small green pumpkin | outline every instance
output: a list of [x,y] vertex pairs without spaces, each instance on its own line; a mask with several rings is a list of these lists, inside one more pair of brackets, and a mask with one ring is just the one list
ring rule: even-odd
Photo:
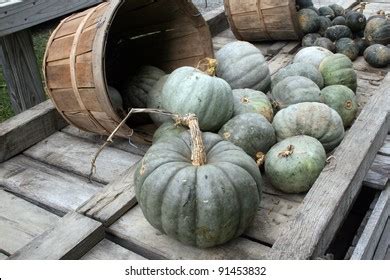
[[321,47],[314,46],[312,47],[307,47],[300,50],[295,56],[293,62],[296,63],[300,62],[307,63],[314,65],[317,69],[324,58],[333,54],[332,52],[326,49]]
[[341,39],[337,40],[335,44],[336,48],[336,52],[339,53],[346,55],[346,56],[353,61],[357,58],[359,53],[359,49],[357,45],[356,46],[355,41],[349,38],[339,38]]
[[259,114],[253,113],[248,113],[235,116],[224,125],[219,132],[219,134],[223,139],[231,142],[242,149],[250,156],[255,159],[261,159],[276,142],[275,132],[272,125],[266,118]]
[[337,112],[341,117],[343,121],[344,127],[349,127],[352,123],[356,116],[358,108],[358,106],[355,95],[353,91],[347,87],[342,85],[333,85],[324,88],[321,92],[321,102],[326,104]]
[[313,11],[314,10],[308,9],[302,9],[298,11],[297,16],[299,25],[302,32],[306,34],[310,33],[314,33],[318,31],[320,27],[320,22],[318,14]]
[[344,16],[345,14],[345,9],[340,5],[336,4],[332,4],[328,6],[334,11],[336,17],[339,16]]
[[307,135],[315,138],[321,142],[326,151],[330,151],[336,147],[342,140],[344,136],[344,128],[342,119],[336,111],[324,104],[313,102],[305,102],[291,105],[286,108],[279,111],[275,116],[273,122],[273,126],[275,130],[278,142],[287,138],[298,135]]
[[319,8],[319,15],[322,16],[326,17],[330,19],[333,19],[335,17],[335,13],[334,13],[333,9],[329,8],[331,7],[325,6],[323,6]]
[[145,108],[147,105],[147,97],[150,91],[160,78],[166,74],[161,70],[153,66],[142,66],[137,72],[126,84],[123,91],[123,95],[122,95],[125,108],[126,109],[134,107],[137,108]]
[[346,20],[344,16],[339,16],[335,17],[332,21],[332,26],[341,25],[346,25]]
[[163,139],[179,136],[181,133],[187,130],[188,129],[183,126],[175,123],[172,119],[172,118],[168,121],[167,121],[161,125],[160,126],[155,132],[153,136],[153,144],[154,144]]
[[310,34],[306,34],[302,39],[302,46],[304,47],[308,47],[313,46],[316,39],[321,37],[321,35],[317,33],[308,33]]
[[182,243],[202,248],[212,247],[226,242],[241,235],[251,223],[256,213],[260,203],[263,184],[261,174],[254,160],[245,153],[242,149],[212,133],[201,133],[190,120],[191,133],[185,132],[179,135],[160,140],[149,149],[137,167],[134,177],[135,191],[137,200],[145,217],[153,227]]
[[268,97],[262,92],[249,89],[233,89],[234,105],[234,116],[247,113],[257,113],[264,116],[271,123],[273,119],[273,108],[271,103]]
[[325,37],[329,38],[332,41],[336,41],[340,39],[341,38],[352,38],[352,33],[348,26],[342,25],[336,25],[328,28],[325,33]]
[[364,51],[364,57],[365,59],[371,66],[376,67],[385,67],[390,64],[390,48],[379,44],[375,44],[370,46]]
[[199,119],[199,125],[203,131],[218,131],[232,116],[234,103],[232,91],[228,83],[222,79],[202,72],[192,67],[185,66],[177,69],[171,73],[164,86],[161,97],[161,103],[163,108],[170,112],[182,115],[193,113],[197,115]]
[[382,18],[374,18],[367,23],[365,30],[365,39],[371,44],[376,44],[374,43],[385,45],[390,44],[390,20]]
[[317,68],[311,64],[302,62],[296,62],[298,63],[293,63],[280,70],[273,76],[272,83],[272,88],[273,88],[281,81],[287,77],[292,76],[302,76],[308,78],[314,82],[315,83],[316,83],[319,88],[323,88],[324,84],[323,78],[321,74]]
[[248,88],[265,92],[269,90],[271,79],[268,65],[260,50],[250,43],[242,41],[237,41],[228,44],[221,48],[216,54],[216,58],[218,62],[217,71],[217,76],[228,82],[233,89]]
[[320,142],[316,139],[309,136],[302,135],[288,138],[278,143],[267,153],[265,163],[265,175],[269,178],[272,185],[277,189],[287,193],[297,193],[306,192],[309,190],[316,180],[325,166],[326,162],[326,153]]
[[314,45],[320,47],[327,49],[332,52],[335,52],[336,48],[335,44],[329,39],[324,37],[320,37],[322,38],[318,38],[315,42]]
[[290,76],[283,79],[283,80],[276,84],[271,93],[271,98],[276,109],[281,109],[285,108],[290,105],[298,103],[307,102],[320,102],[320,94],[321,90],[313,81],[305,77],[299,76]]
[[329,18],[322,16],[320,16],[319,19],[320,23],[320,27],[318,33],[322,36],[324,36],[327,29],[332,26],[332,22]]
[[[161,104],[161,97],[163,88],[169,76],[170,75],[166,75],[162,77],[158,80],[158,81],[152,88],[149,93],[147,97],[147,108],[162,109],[164,109]],[[160,125],[165,122],[172,119],[171,118],[171,117],[158,114],[148,114],[156,125]]]
[[335,85],[344,85],[348,87],[355,92],[357,88],[357,76],[355,70],[354,72],[352,61],[346,56],[342,54],[335,54],[325,58],[321,63],[319,69],[324,79],[324,86]]
[[366,18],[362,13],[354,11],[350,11],[346,16],[346,25],[350,28],[352,32],[357,32],[363,30],[365,30],[364,29],[366,25]]
[[296,0],[296,4],[297,10],[300,10],[306,8],[312,7],[314,6],[311,0]]

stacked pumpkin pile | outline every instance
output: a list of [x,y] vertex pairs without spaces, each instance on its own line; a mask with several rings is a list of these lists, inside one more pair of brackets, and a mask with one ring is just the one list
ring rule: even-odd
[[297,0],[298,20],[302,31],[306,34],[302,41],[302,45],[306,47],[311,46],[317,46],[325,48],[333,52],[347,55],[351,60],[355,60],[359,55],[363,55],[368,63],[375,67],[384,67],[390,64],[390,48],[386,45],[390,45],[390,21],[385,15],[383,11],[367,20],[365,16],[359,11],[345,11],[342,6],[335,4],[328,6],[323,6],[316,10],[311,0]]
[[155,67],[142,67],[128,85],[125,100],[132,107],[159,108],[182,116],[196,114],[198,122],[192,117],[173,120],[165,115],[151,114],[153,121],[160,126],[154,135],[153,144],[140,163],[135,174],[136,196],[146,218],[155,228],[184,243],[200,247],[209,247],[221,244],[242,234],[254,217],[261,199],[263,183],[259,166],[264,165],[265,174],[275,188],[288,193],[298,193],[308,191],[324,168],[326,160],[326,152],[332,151],[344,138],[344,127],[350,126],[358,110],[354,92],[356,88],[356,76],[349,58],[342,54],[333,54],[321,48],[304,49],[295,56],[294,63],[279,71],[271,82],[269,67],[262,53],[250,43],[238,41],[225,45],[216,55],[216,60],[207,59],[198,65],[207,64],[203,72],[199,67],[182,67],[167,75]]

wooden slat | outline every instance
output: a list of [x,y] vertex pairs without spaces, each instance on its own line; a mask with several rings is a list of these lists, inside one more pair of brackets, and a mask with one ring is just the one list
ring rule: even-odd
[[222,6],[215,9],[204,14],[203,15],[203,16],[207,23],[210,29],[211,35],[212,36],[214,36],[224,30],[228,28],[229,26],[224,10],[224,6]]
[[390,101],[388,97],[390,89],[390,73],[384,80],[380,88],[363,110],[340,145],[334,153],[334,159],[324,170],[306,196],[298,211],[295,219],[286,226],[285,230],[275,243],[270,258],[281,259],[306,259],[320,256],[324,253],[343,220],[360,189],[361,184],[386,136],[389,128],[389,122],[388,113],[390,109]]
[[373,257],[374,260],[384,260],[389,247],[390,247],[390,218],[388,217],[387,221],[377,247],[375,253]]
[[19,260],[48,260],[71,259],[79,259],[99,242],[104,238],[104,228],[101,223],[74,212],[71,212],[62,218],[54,227],[40,235],[28,244],[10,256],[10,259]]
[[[142,144],[138,144],[129,143],[129,141],[122,138],[114,138],[114,142],[110,146],[136,155],[143,156],[146,152],[150,145]],[[70,125],[61,130],[62,132],[87,140],[90,142],[95,143],[101,145],[104,143],[108,136],[102,136],[94,133],[83,131],[71,125]]]
[[81,258],[83,260],[145,260],[145,258],[131,251],[112,242],[107,239],[104,239],[94,247]]
[[20,155],[0,164],[0,183],[6,190],[26,199],[58,215],[63,215],[68,212],[74,210],[86,201],[90,199],[95,193],[101,190],[101,186],[88,182],[87,179],[59,170],[36,161],[22,155]]
[[137,203],[134,187],[134,173],[136,168],[135,164],[118,177],[118,179],[109,184],[100,192],[93,197],[84,205],[77,210],[78,212],[101,222],[107,227],[113,223]]
[[208,249],[198,249],[194,247],[184,245],[162,234],[153,228],[145,219],[140,208],[136,206],[123,216],[108,229],[109,238],[115,242],[147,258],[154,259],[263,259],[269,251],[270,248],[255,242],[242,238],[238,238],[222,246]]
[[[61,168],[82,176],[86,177],[90,174],[91,161],[100,146],[61,132],[57,132],[29,149],[24,153],[33,158],[54,166]],[[94,180],[103,183],[107,183],[112,181],[117,178],[123,172],[137,162],[141,157],[137,155],[133,155],[111,147],[106,147],[100,154],[96,163],[96,173],[93,177]]]
[[[28,109],[46,100],[46,96],[44,92],[39,70],[36,59],[31,35],[29,30],[24,30],[13,34],[8,35],[4,37],[0,37],[0,64],[2,67],[12,107],[15,113],[19,113]],[[3,27],[0,21],[0,26]]]
[[362,260],[372,259],[386,223],[390,213],[390,185],[388,185],[386,189],[382,192],[367,224],[352,255],[351,260]]
[[0,124],[0,162],[3,162],[35,144],[65,126],[65,122],[54,107],[50,99],[1,123]]
[[27,244],[36,237],[51,227],[59,220],[59,217],[26,201],[0,189],[0,251],[5,252],[10,255]]
[[377,189],[382,190],[385,188],[387,183],[390,176],[390,156],[384,156],[379,154],[375,157],[374,161],[371,166],[369,171],[366,176],[363,182],[364,185]]
[[383,145],[379,151],[378,153],[382,155],[389,156],[390,156],[390,135],[387,135],[387,136]]
[[50,20],[99,3],[104,2],[101,0],[69,0],[65,1],[59,0],[48,0],[44,1],[38,0],[24,0],[22,1],[16,2],[12,5],[0,7],[0,37],[8,34],[13,33]]

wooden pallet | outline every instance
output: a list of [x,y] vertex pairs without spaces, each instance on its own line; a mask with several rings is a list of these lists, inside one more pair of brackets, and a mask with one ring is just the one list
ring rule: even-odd
[[[367,184],[383,189],[387,184],[390,158],[385,155],[386,145],[377,153],[388,133],[390,102],[387,97],[390,90],[390,78],[389,69],[380,70],[369,67],[361,58],[353,64],[358,73],[358,96],[361,103],[361,113],[341,144],[334,153],[335,158],[324,170],[311,190],[305,195],[287,195],[276,190],[266,182],[263,199],[252,226],[240,237],[222,246],[205,250],[186,246],[160,233],[149,225],[142,215],[134,194],[133,178],[134,166],[149,146],[134,147],[124,140],[117,139],[112,146],[104,150],[97,163],[97,171],[91,183],[87,180],[91,158],[103,140],[100,136],[85,132],[65,125],[49,100],[5,122],[0,125],[0,188],[0,258],[23,259],[233,259],[304,259],[322,257],[347,214],[362,185]],[[256,44],[266,56],[273,74],[289,63],[299,48],[299,42],[277,42]],[[230,31],[226,30],[214,37],[214,45],[217,50],[227,43],[235,40]],[[151,134],[150,127],[138,127],[146,134]],[[378,165],[369,172],[373,162]]]

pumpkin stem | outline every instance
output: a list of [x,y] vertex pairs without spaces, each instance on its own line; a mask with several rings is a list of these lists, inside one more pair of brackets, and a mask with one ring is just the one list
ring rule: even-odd
[[294,153],[294,146],[292,145],[288,145],[286,150],[279,153],[278,156],[281,157],[288,157]]
[[258,167],[260,167],[264,164],[265,160],[265,154],[261,152],[257,152],[255,158],[256,156],[256,162]]
[[198,119],[195,114],[189,114],[189,115],[181,117],[176,117],[176,122],[189,127],[191,136],[192,148],[192,153],[191,157],[192,163],[195,166],[201,166],[205,164],[206,164],[206,154],[204,144],[203,145],[202,133],[199,127]]
[[350,100],[349,100],[345,102],[345,107],[344,105],[345,109],[350,110],[352,109],[353,105],[352,101]]
[[196,68],[197,69],[209,75],[210,76],[214,76],[216,75],[217,61],[217,60],[212,58],[206,57],[198,62],[198,64]]

